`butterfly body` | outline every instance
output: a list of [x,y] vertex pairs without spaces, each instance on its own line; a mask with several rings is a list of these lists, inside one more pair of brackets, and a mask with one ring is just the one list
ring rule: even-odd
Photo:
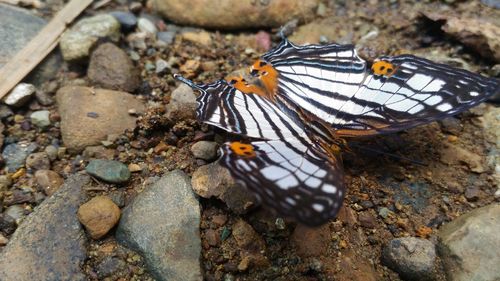
[[336,216],[345,195],[344,173],[340,154],[347,149],[345,138],[375,135],[396,132],[459,113],[481,102],[499,91],[499,81],[409,55],[379,57],[369,68],[365,61],[358,57],[352,45],[339,45],[335,44],[296,46],[285,39],[275,48],[265,54],[250,67],[249,72],[256,79],[248,81],[239,76],[209,84],[197,85],[181,77],[177,78],[199,91],[197,114],[199,120],[241,137],[241,141],[225,143],[222,147],[221,163],[265,204],[284,216],[288,216],[308,225],[320,225]]

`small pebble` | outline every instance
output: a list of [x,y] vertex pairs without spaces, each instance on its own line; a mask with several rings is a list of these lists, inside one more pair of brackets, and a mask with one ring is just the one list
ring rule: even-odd
[[137,24],[138,28],[140,31],[148,33],[149,35],[156,36],[156,34],[158,31],[156,27],[149,19],[143,18],[139,18]]
[[118,223],[120,216],[120,210],[116,204],[112,200],[105,196],[97,196],[79,207],[77,215],[80,222],[84,225],[90,236],[94,239],[99,239],[106,235],[110,229],[114,227]]
[[51,124],[49,116],[50,116],[50,112],[47,110],[39,110],[41,111],[36,111],[34,112],[30,115],[31,123],[37,127],[41,129],[43,129],[47,127]]
[[55,193],[64,182],[63,178],[57,173],[51,170],[39,170],[35,172],[35,178],[37,182],[37,183],[44,191],[47,196],[50,196]]
[[51,162],[57,159],[58,153],[58,148],[52,145],[48,145],[45,149],[45,154],[46,152],[48,156]]
[[214,142],[208,141],[199,141],[194,144],[193,144],[191,148],[191,152],[193,153],[194,157],[208,161],[214,159],[217,155],[218,144]]
[[100,280],[102,280],[113,275],[114,274],[120,273],[122,271],[127,268],[127,263],[123,260],[117,257],[111,256],[107,256],[96,266],[97,276]]
[[20,143],[15,143],[9,144],[5,147],[2,153],[2,156],[4,159],[9,172],[13,172],[17,170],[25,164],[25,161],[29,154],[30,154],[37,149],[37,145],[34,143],[18,142]]
[[12,205],[7,208],[4,213],[9,216],[17,222],[19,222],[20,219],[25,216],[25,211],[22,205],[20,204],[14,204],[16,205]]
[[155,69],[156,74],[160,74],[158,75],[164,74],[170,71],[170,65],[166,61],[162,59],[158,59],[156,62]]
[[49,170],[51,166],[50,160],[46,152],[38,152],[37,153],[33,153],[28,156],[26,160],[26,166],[34,170]]
[[112,183],[124,183],[128,181],[131,175],[131,174],[127,166],[120,162],[112,160],[95,159],[90,161],[86,168],[87,173],[99,179]]
[[158,32],[157,35],[158,40],[163,42],[167,44],[168,45],[172,44],[175,38],[176,34],[176,32],[172,31],[161,31],[163,32]]
[[36,90],[35,86],[31,84],[25,83],[19,83],[6,97],[4,100],[5,104],[16,107],[19,107],[25,104],[31,97],[35,92]]
[[122,31],[127,32],[133,31],[136,26],[138,22],[137,18],[133,13],[121,11],[115,11],[110,13],[111,15],[117,19],[121,26]]
[[0,175],[0,192],[5,191],[12,185],[12,178],[6,175]]
[[7,245],[8,241],[9,241],[6,237],[1,234],[3,233],[0,233],[0,246],[4,246]]

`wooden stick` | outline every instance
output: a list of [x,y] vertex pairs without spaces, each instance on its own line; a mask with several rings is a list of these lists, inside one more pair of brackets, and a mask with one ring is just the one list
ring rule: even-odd
[[91,0],[71,0],[62,10],[58,12],[52,20],[20,51],[3,66],[0,70],[0,100],[15,86],[49,54],[57,45],[61,35],[69,24],[93,1]]

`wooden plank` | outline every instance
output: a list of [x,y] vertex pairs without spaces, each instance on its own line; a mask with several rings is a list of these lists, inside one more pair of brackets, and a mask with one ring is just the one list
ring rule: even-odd
[[61,35],[67,27],[93,0],[71,0],[62,10],[58,12],[52,20],[20,51],[0,69],[0,100],[27,75],[57,46]]

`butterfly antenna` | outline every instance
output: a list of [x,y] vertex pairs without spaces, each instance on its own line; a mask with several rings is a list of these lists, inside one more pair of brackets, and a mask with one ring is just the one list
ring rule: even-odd
[[199,86],[197,85],[192,81],[183,77],[182,75],[175,73],[173,76],[176,80],[180,81],[194,89],[200,90],[204,90]]
[[411,163],[416,164],[422,166],[427,166],[424,162],[416,160],[406,157],[392,153],[388,152],[382,151],[364,146],[359,145],[354,143],[349,143],[349,147],[352,147],[371,152],[375,153],[380,154],[386,155],[393,158],[407,161]]

